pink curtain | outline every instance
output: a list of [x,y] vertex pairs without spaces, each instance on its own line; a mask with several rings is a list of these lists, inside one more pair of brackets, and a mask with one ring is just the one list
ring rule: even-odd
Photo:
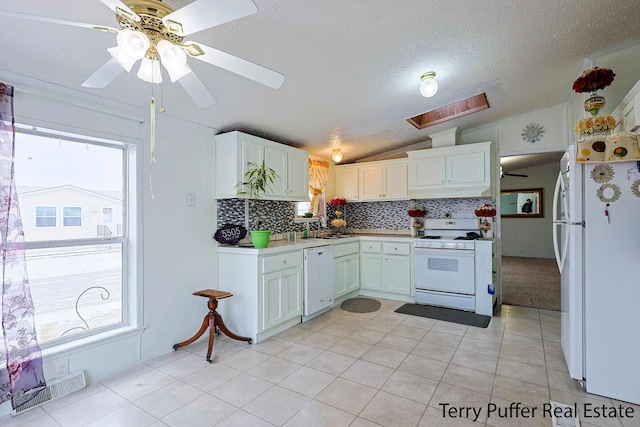
[[309,191],[312,196],[311,203],[311,207],[310,211],[314,213],[317,216],[326,216],[324,198],[324,194],[325,188],[328,182],[329,170],[329,164],[327,161],[313,160],[309,160]]
[[0,248],[2,256],[2,346],[0,346],[0,363],[6,362],[6,368],[0,368],[0,403],[10,399],[14,409],[27,402],[46,387],[42,366],[41,351],[37,341],[34,320],[34,308],[30,292],[25,262],[24,243],[24,236],[20,214],[14,176],[15,127],[13,109],[13,87],[0,83]]

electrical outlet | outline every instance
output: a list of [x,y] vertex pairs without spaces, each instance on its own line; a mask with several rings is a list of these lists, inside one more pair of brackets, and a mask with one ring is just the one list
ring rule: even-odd
[[65,376],[69,374],[69,363],[68,359],[59,359],[55,361],[56,376],[59,378]]

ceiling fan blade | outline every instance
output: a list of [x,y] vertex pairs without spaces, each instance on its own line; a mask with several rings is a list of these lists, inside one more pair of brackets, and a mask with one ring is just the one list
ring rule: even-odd
[[112,58],[81,84],[83,87],[92,88],[104,88],[111,82],[121,73],[125,70]]
[[216,103],[216,100],[206,87],[196,75],[193,71],[186,75],[178,80],[178,81],[199,107],[204,108],[212,105]]
[[125,4],[119,0],[99,0],[108,7],[115,13],[126,17],[137,22],[141,21],[141,17],[134,12]]
[[[235,73],[244,77],[275,89],[279,88],[284,83],[284,75],[246,60],[211,47],[193,42],[185,42],[185,51],[192,57]],[[204,54],[193,54],[194,47],[198,47]]]
[[[165,16],[162,20],[165,26],[178,35],[184,36],[209,28],[231,21],[256,13],[257,9],[252,0],[196,0],[187,5]],[[108,0],[101,0],[105,2]]]
[[0,10],[0,15],[42,22],[58,24],[78,27],[94,29],[101,31],[108,32],[112,32],[116,33],[119,31],[116,28],[100,25],[84,23],[54,18],[40,16],[16,12],[4,10]]

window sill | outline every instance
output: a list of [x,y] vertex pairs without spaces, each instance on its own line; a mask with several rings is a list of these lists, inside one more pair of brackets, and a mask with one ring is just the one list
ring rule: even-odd
[[306,218],[304,217],[295,217],[294,219],[294,223],[309,223],[316,222],[320,219],[317,217]]
[[43,357],[45,357],[67,353],[71,353],[79,350],[91,348],[103,345],[120,339],[142,334],[146,328],[127,326],[126,327],[122,327],[94,335],[59,344],[55,344],[49,347],[45,346],[42,350]]

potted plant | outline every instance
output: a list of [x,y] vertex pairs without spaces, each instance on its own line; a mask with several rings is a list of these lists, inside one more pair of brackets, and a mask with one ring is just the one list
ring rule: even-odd
[[250,232],[253,244],[255,248],[266,248],[269,243],[271,230],[265,230],[260,228],[261,224],[260,211],[257,200],[266,194],[272,192],[271,186],[275,181],[278,176],[274,169],[265,166],[264,160],[261,164],[250,162],[247,170],[242,181],[235,186],[239,188],[237,195],[246,195],[253,201],[250,206],[252,221],[252,229]]

